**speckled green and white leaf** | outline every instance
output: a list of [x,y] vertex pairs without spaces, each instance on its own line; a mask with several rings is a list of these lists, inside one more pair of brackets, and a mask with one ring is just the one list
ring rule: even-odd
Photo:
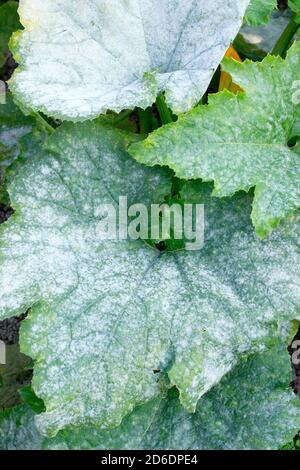
[[277,0],[251,0],[249,5],[246,11],[245,18],[246,22],[250,25],[259,25],[268,23],[271,14],[277,5]]
[[0,168],[9,166],[19,155],[19,143],[22,137],[30,133],[37,126],[34,118],[24,116],[17,106],[14,103],[10,94],[7,93],[6,104],[0,104]]
[[74,0],[20,0],[20,16],[26,32],[16,35],[11,46],[20,66],[11,83],[11,87],[19,100],[34,110],[41,110],[49,115],[69,120],[83,120],[95,117],[109,109],[116,111],[137,106],[145,108],[154,102],[158,93],[164,90],[168,104],[175,113],[186,111],[198,102],[206,90],[213,74],[239,29],[249,0],[217,0],[213,1],[177,0],[93,0],[78,4],[74,10]]
[[290,375],[290,363],[286,348],[273,347],[269,352],[255,355],[243,361],[214,388],[200,400],[195,415],[187,413],[181,406],[174,389],[146,404],[136,408],[122,423],[118,429],[102,432],[94,428],[67,429],[59,433],[56,438],[44,440],[44,449],[119,449],[184,449],[265,450],[277,449],[294,437],[300,426],[300,402],[289,387]]
[[34,415],[30,408],[26,405],[23,405],[10,409],[0,413],[0,450],[41,450],[42,438],[37,429],[34,422]]
[[4,65],[7,59],[9,54],[8,45],[9,40],[13,32],[21,28],[17,11],[18,5],[17,1],[9,1],[0,6],[0,69]]
[[235,96],[228,92],[212,95],[208,106],[200,106],[180,118],[178,122],[162,128],[150,135],[146,140],[131,147],[130,153],[140,162],[151,166],[155,164],[166,165],[173,169],[179,178],[202,178],[207,181],[213,180],[215,184],[214,195],[221,197],[231,195],[239,190],[248,191],[251,187],[256,186],[252,215],[252,219],[258,234],[262,237],[268,234],[278,225],[281,220],[300,206],[300,168],[299,147],[291,148],[287,144],[294,130],[294,125],[300,114],[300,104],[295,94],[295,82],[299,76],[300,62],[300,43],[294,43],[285,61],[278,57],[269,56],[261,63],[246,62],[241,64],[232,60],[224,60],[224,69],[232,75],[235,82],[246,91]]
[[163,195],[170,190],[168,173],[138,165],[124,150],[134,137],[98,122],[80,125],[64,124],[49,140],[49,148],[54,152],[30,159],[18,171],[10,188],[12,203],[16,211],[2,229],[0,259],[0,317],[9,317],[35,304],[28,318],[22,325],[21,339],[22,351],[36,360],[34,382],[35,391],[45,402],[47,412],[37,417],[40,429],[51,435],[68,424],[114,426],[138,404],[153,398],[161,390],[153,370],[167,371],[172,384],[179,388],[182,402],[188,410],[193,411],[199,398],[216,383],[235,365],[239,357],[269,346],[280,331],[278,326],[281,321],[299,316],[300,297],[299,250],[300,226],[298,217],[294,217],[266,242],[259,242],[249,222],[251,199],[246,195],[224,200],[210,198],[210,187],[199,184],[185,186],[181,197],[206,203],[206,245],[200,252],[159,253],[138,241],[101,241],[96,231],[100,217],[99,204],[115,203],[120,195],[128,195],[128,203],[163,200]]

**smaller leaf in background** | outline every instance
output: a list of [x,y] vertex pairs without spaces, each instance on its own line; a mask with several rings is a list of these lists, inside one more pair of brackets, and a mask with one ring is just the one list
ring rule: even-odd
[[22,405],[6,410],[0,413],[0,450],[37,450],[41,449],[42,441],[42,437],[38,432],[35,426],[34,419],[34,415],[31,409],[26,405]]
[[36,126],[36,121],[33,117],[25,116],[21,111],[14,103],[11,95],[8,93],[6,97],[6,104],[0,104],[0,169],[10,166],[19,156],[19,143],[22,137],[31,133]]
[[10,54],[8,47],[8,43],[12,33],[22,28],[22,27],[19,21],[19,17],[17,11],[19,3],[15,1],[9,1],[0,6],[0,71]]
[[[238,91],[242,91],[242,90],[239,86],[234,83],[230,74],[222,70],[221,73],[219,88],[219,91],[223,91],[225,88],[233,93],[237,93]],[[231,46],[227,51],[225,55],[225,57],[234,59],[235,60],[239,62],[243,62],[242,61],[239,55],[234,48],[234,47]]]
[[277,0],[251,0],[249,5],[246,11],[245,18],[246,22],[250,25],[259,25],[268,23],[271,14],[277,5]]
[[25,403],[31,408],[34,413],[39,414],[46,411],[45,404],[44,406],[43,400],[37,397],[34,391],[30,385],[24,387],[19,390],[19,393],[24,402]]

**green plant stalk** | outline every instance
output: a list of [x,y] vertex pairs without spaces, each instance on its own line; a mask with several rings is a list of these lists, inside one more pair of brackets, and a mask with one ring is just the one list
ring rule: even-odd
[[44,129],[51,135],[55,130],[41,115],[40,113],[34,113],[34,116]]
[[139,115],[140,133],[143,134],[149,134],[153,129],[153,125],[151,108],[148,108],[144,110],[140,108],[139,109],[138,111]]
[[298,21],[296,21],[294,16],[289,23],[276,43],[272,51],[272,55],[278,55],[282,57],[283,58],[285,58],[287,52],[290,44],[300,25]]
[[131,109],[127,109],[123,111],[114,118],[114,125],[118,125],[119,124],[128,118],[129,118],[132,113],[132,111]]
[[170,123],[174,121],[172,114],[166,103],[164,95],[160,94],[157,98],[156,103],[157,108],[163,125]]

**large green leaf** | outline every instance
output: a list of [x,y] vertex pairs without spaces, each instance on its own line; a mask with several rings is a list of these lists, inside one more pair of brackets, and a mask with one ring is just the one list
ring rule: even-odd
[[42,437],[39,433],[34,423],[34,415],[29,407],[25,405],[21,405],[19,406],[0,413],[0,450],[37,450],[41,449],[42,441]]
[[9,1],[4,4],[0,6],[0,69],[4,65],[9,54],[8,48],[8,44],[10,37],[14,31],[16,31],[21,28],[17,11],[18,6],[18,2],[14,1]]
[[255,355],[243,361],[214,388],[199,401],[196,414],[189,414],[181,406],[174,389],[148,403],[137,408],[124,420],[119,428],[102,432],[94,428],[82,429],[67,429],[59,433],[56,438],[44,440],[44,447],[48,449],[182,449],[233,449],[252,450],[277,449],[294,437],[300,426],[300,401],[289,388],[290,375],[290,365],[286,348],[275,347],[267,353]]
[[268,23],[271,14],[277,5],[277,0],[250,0],[250,3],[246,11],[245,18],[247,23],[251,25],[259,25]]
[[238,31],[249,0],[217,0],[210,2],[187,0],[92,0],[87,3],[80,2],[75,10],[73,0],[21,0],[19,14],[26,31],[16,35],[11,46],[20,65],[11,83],[11,88],[24,104],[35,110],[41,110],[50,115],[69,120],[83,120],[97,116],[109,109],[117,111],[138,106],[145,108],[153,103],[159,91],[166,91],[167,104],[177,113],[186,111],[198,102],[208,87],[211,77]]
[[143,405],[137,407],[122,423],[118,428],[102,431],[96,428],[68,428],[60,432],[55,438],[42,440],[34,423],[34,414],[26,405],[7,412],[0,414],[0,449],[8,449],[48,449],[62,450],[72,449],[86,450],[103,449],[107,450],[118,449],[199,449],[249,449],[254,450],[277,449],[293,438],[300,426],[300,402],[292,393],[288,386],[290,378],[290,366],[286,349],[276,346],[266,353],[254,355],[243,361],[200,401],[195,414],[189,414],[181,407],[176,389],[162,392],[158,397]]
[[98,208],[103,202],[116,204],[119,195],[127,195],[128,203],[161,200],[170,189],[168,175],[162,170],[143,167],[130,158],[124,149],[135,137],[97,121],[80,125],[65,124],[50,137],[48,146],[52,153],[36,155],[20,166],[9,190],[15,213],[2,228],[0,259],[0,317],[9,317],[35,304],[22,326],[21,339],[22,351],[36,360],[34,382],[35,391],[45,402],[47,412],[37,418],[41,430],[52,434],[68,424],[114,426],[137,404],[148,400],[159,393],[161,384],[153,370],[168,372],[171,383],[179,388],[182,402],[189,411],[195,410],[198,399],[234,367],[241,355],[246,355],[270,345],[279,333],[278,327],[281,321],[299,316],[300,297],[299,252],[300,227],[298,216],[291,220],[265,242],[258,241],[249,222],[251,198],[241,194],[230,200],[210,198],[210,188],[200,183],[188,184],[181,190],[181,197],[186,201],[206,203],[206,243],[202,251],[161,253],[138,241],[100,241],[97,229],[101,214]]
[[278,57],[269,56],[261,63],[245,62],[241,63],[231,60],[224,61],[224,68],[245,91],[235,96],[228,92],[212,95],[208,106],[200,106],[180,118],[178,122],[160,129],[152,134],[144,141],[132,146],[130,152],[138,161],[151,166],[155,164],[166,165],[173,169],[180,178],[201,178],[215,181],[214,195],[222,197],[231,195],[239,190],[247,191],[255,185],[255,196],[253,204],[252,219],[258,234],[262,237],[270,233],[281,220],[300,206],[300,168],[299,147],[290,148],[288,144],[295,130],[295,124],[300,115],[300,106],[299,93],[296,88],[300,65],[300,43],[295,43],[285,61]]

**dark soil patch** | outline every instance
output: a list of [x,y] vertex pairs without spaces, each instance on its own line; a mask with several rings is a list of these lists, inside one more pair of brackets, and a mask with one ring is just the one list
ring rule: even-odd
[[19,340],[19,331],[21,322],[26,318],[27,314],[23,314],[20,316],[16,316],[6,320],[0,321],[0,340],[7,344],[7,345],[11,345],[18,344]]
[[288,0],[278,0],[278,7],[280,10],[284,10],[288,8]]
[[12,54],[9,54],[9,55],[4,66],[3,71],[0,77],[1,80],[5,82],[6,82],[10,79],[13,74],[14,70],[16,69],[18,65],[13,58]]
[[0,204],[0,224],[1,224],[7,220],[12,214],[13,213],[13,209],[2,204]]
[[[292,365],[293,379],[292,377],[291,385],[296,395],[300,396],[300,364],[297,364],[293,361],[291,361]],[[291,346],[288,349],[289,352],[291,357],[297,348],[299,350],[299,346],[296,348],[291,347],[295,341],[300,341],[300,326],[297,334],[292,342]],[[298,354],[298,357],[300,357],[300,354]]]

